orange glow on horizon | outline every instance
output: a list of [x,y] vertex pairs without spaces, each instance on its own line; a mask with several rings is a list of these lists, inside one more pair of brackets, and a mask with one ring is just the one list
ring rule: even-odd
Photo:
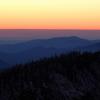
[[100,29],[100,0],[3,0],[1,1],[0,2],[0,29]]

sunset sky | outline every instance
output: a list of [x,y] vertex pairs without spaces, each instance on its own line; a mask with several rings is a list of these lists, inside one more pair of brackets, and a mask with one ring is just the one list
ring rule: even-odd
[[100,0],[0,0],[0,29],[100,29]]

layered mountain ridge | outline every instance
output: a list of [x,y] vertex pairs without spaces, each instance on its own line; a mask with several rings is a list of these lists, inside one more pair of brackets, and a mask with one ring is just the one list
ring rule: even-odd
[[[73,37],[63,37],[47,39],[38,39],[25,42],[13,44],[0,44],[0,59],[4,61],[4,62],[9,64],[9,66],[11,66],[19,63],[23,63],[30,62],[30,61],[39,59],[44,57],[48,57],[52,56],[56,54],[58,55],[62,53],[67,53],[73,51],[87,51],[92,52],[99,51],[100,49],[100,45],[98,44],[100,44],[99,40],[95,40],[97,41],[83,39],[75,36],[71,36]],[[5,68],[5,65],[3,66],[4,65],[0,66],[0,68]]]

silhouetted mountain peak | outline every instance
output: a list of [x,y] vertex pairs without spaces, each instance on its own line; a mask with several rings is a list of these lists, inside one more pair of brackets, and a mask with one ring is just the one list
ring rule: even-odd
[[69,36],[65,37],[58,37],[47,39],[50,40],[87,40],[82,38],[81,38],[77,36]]

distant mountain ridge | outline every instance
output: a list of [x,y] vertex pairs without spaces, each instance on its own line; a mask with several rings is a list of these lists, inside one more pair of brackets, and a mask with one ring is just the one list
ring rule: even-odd
[[[9,44],[1,45],[0,43],[0,59],[4,61],[6,63],[10,65],[14,65],[14,64],[30,62],[30,61],[39,59],[45,57],[49,57],[57,54],[58,55],[62,53],[65,53],[73,51],[87,51],[92,52],[99,51],[100,49],[100,44],[99,40],[89,40],[80,38],[75,36],[70,36],[72,37],[60,37],[48,39],[40,39],[32,40],[25,42],[13,44]],[[1,67],[3,67],[3,66],[4,65],[0,66]],[[5,65],[4,67],[5,68]]]
[[10,65],[5,62],[1,60],[0,61],[0,66],[8,66]]
[[85,39],[82,39],[78,37],[74,36],[71,37],[62,37],[47,39],[40,39],[32,40],[25,42],[13,44],[3,44],[5,45],[0,44],[0,52],[12,52],[10,53],[14,52],[18,52],[23,51],[26,49],[26,50],[32,48],[40,47],[51,48],[51,47],[54,48],[69,48],[67,49],[75,48],[75,47],[88,45],[92,43],[93,42]]
[[91,45],[84,47],[86,48],[81,48],[82,51],[92,51],[93,52],[100,51],[100,42],[96,43],[95,43]]

